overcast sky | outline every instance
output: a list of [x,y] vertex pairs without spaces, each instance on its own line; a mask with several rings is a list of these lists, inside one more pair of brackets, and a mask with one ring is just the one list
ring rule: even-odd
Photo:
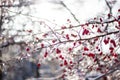
[[[103,13],[106,14],[108,13],[108,9],[107,8],[104,0],[63,0],[63,1],[68,7],[76,16],[79,20],[80,22],[84,22],[84,21],[94,17],[94,16],[98,15],[102,13],[103,15]],[[35,16],[37,16],[41,18],[47,19],[51,21],[55,21],[58,24],[64,24],[66,20],[66,19],[70,19],[73,20],[74,23],[73,17],[70,14],[63,6],[59,4],[59,0],[36,0],[36,8],[37,12],[36,12]],[[118,0],[118,1],[117,5],[113,6],[116,8],[113,8],[113,12],[115,13],[116,12],[115,10],[120,7],[118,3],[120,3],[120,0]]]

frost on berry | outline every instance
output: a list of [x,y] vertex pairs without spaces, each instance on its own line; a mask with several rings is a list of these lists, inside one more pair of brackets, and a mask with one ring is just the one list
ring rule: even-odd
[[67,22],[71,23],[70,19],[67,19]]
[[69,40],[70,38],[68,34],[66,34],[66,39]]
[[56,51],[57,54],[61,53],[61,50],[57,48]]
[[114,49],[115,48],[111,47],[109,48],[110,52],[111,53],[112,53]]
[[101,17],[100,20],[101,23],[103,21]]
[[65,58],[61,55],[58,57],[61,58],[63,60]]
[[58,40],[54,39],[56,40],[52,40],[52,43],[54,43]]
[[34,39],[39,40],[39,38],[37,37]]
[[112,17],[111,16],[110,12],[108,15],[108,18]]
[[99,33],[101,33],[102,32],[100,28],[98,28],[97,31]]
[[33,31],[31,30],[26,30],[30,33]]
[[70,35],[75,38],[77,37],[77,35],[73,34]]
[[72,48],[68,48],[68,51],[71,52],[72,50]]
[[89,49],[86,47],[84,47],[84,51],[88,51]]
[[104,52],[100,52],[99,55],[102,55],[103,53]]
[[47,37],[48,35],[48,33],[46,33],[42,35],[44,36],[42,37]]
[[64,66],[67,66],[68,64],[68,63],[65,59],[64,61]]
[[94,58],[95,58],[95,54],[93,53],[89,53],[88,56]]
[[85,23],[86,26],[89,26],[89,23]]
[[61,68],[63,65],[64,64],[60,64]]
[[39,62],[37,65],[38,69],[41,65]]
[[73,64],[73,62],[71,61],[68,63]]
[[30,48],[26,48],[26,51],[30,51]]
[[112,53],[110,54],[114,57],[118,57],[118,54],[116,53]]
[[120,12],[120,9],[118,9],[118,12]]
[[47,57],[48,53],[47,51],[44,53],[44,57]]
[[104,39],[104,43],[107,44],[109,43],[109,37],[108,39]]
[[120,30],[120,23],[118,27],[116,24],[115,28]]
[[67,27],[66,26],[62,26],[61,29],[66,29]]
[[42,42],[41,44],[41,48],[44,48],[44,44]]
[[88,35],[89,34],[89,30],[85,29],[84,28],[82,35]]
[[110,43],[113,44],[114,47],[116,47],[116,43],[115,40],[110,40]]

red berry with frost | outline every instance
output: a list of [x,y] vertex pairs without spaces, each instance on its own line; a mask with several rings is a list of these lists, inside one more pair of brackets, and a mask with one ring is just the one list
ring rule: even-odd
[[30,48],[26,48],[26,51],[30,51]]
[[84,47],[84,51],[88,51],[89,49],[86,47]]
[[65,59],[64,61],[64,65],[67,66],[68,64],[68,63]]
[[39,63],[38,62],[37,67],[40,67],[42,65]]
[[57,54],[61,53],[61,50],[57,48],[56,51]]

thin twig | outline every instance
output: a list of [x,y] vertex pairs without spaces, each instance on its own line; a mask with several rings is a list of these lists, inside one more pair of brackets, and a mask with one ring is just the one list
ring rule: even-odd
[[114,65],[110,68],[113,70],[111,70],[106,73],[99,76],[94,79],[95,80],[99,80],[99,79],[108,75],[114,72],[119,69],[118,67],[120,66],[120,62],[118,62],[118,64],[114,66]]
[[[108,2],[109,1],[105,0],[106,4],[107,5],[109,10],[109,15],[111,15],[107,18],[110,19],[111,18],[112,12],[112,8]],[[107,22],[107,26],[106,24],[104,31],[106,31],[108,28],[109,24]]]
[[71,11],[63,1],[60,1],[61,5],[63,5],[70,13],[76,21],[80,24],[80,21],[76,18],[75,14]]
[[[101,34],[91,37],[78,39],[79,40],[71,40],[63,41],[56,43],[52,45],[45,46],[44,48],[45,48],[55,45],[65,43],[69,43],[67,42],[71,43],[69,42],[80,41],[88,40],[92,39],[102,37],[113,34],[116,34],[120,32],[119,30],[117,31],[107,33]],[[37,48],[40,49],[42,48]]]

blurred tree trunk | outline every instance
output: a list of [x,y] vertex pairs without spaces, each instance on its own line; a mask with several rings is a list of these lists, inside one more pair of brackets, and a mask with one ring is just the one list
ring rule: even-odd
[[[1,7],[0,9],[0,44],[2,41],[1,42],[2,39],[2,35],[1,37],[2,30],[3,18],[2,13],[3,9]],[[0,75],[2,80],[2,62],[1,58],[2,56],[2,52],[0,48]],[[1,6],[1,2],[0,0],[0,4]]]

